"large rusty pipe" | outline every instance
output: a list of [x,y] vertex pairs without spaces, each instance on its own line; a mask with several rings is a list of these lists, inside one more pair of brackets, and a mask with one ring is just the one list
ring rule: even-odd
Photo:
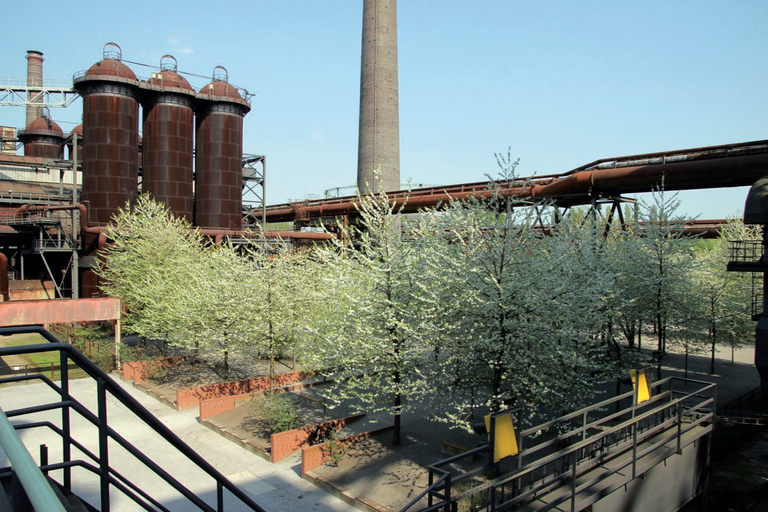
[[88,222],[88,214],[87,207],[80,203],[76,204],[56,205],[41,205],[25,204],[18,208],[15,213],[17,216],[24,213],[29,213],[41,211],[61,211],[74,210],[76,209],[80,211],[80,223],[81,231],[91,234],[99,235],[104,233],[106,230],[106,226],[90,226]]
[[8,260],[6,255],[0,252],[0,294],[4,301],[10,301],[9,285],[8,272]]
[[214,243],[218,244],[226,237],[262,238],[268,238],[272,239],[277,238],[303,240],[330,240],[335,236],[326,232],[308,232],[286,231],[275,231],[255,232],[231,230],[205,229],[199,229],[199,232],[204,236],[214,239]]
[[[591,198],[614,194],[647,193],[659,188],[663,177],[665,190],[670,191],[745,186],[749,186],[768,173],[768,152],[763,141],[758,141],[749,149],[750,143],[739,145],[740,150],[725,156],[726,147],[701,148],[684,152],[676,152],[670,156],[656,154],[597,161],[567,173],[519,180],[513,183],[501,183],[501,194],[520,197],[555,198],[567,196],[579,197],[585,205]],[[472,197],[489,197],[492,193],[488,188],[488,183],[478,183],[390,193],[390,200],[405,213],[412,213],[454,200],[462,200]],[[356,198],[352,196],[312,202],[308,204],[295,203],[267,208],[267,222],[292,221],[298,212],[311,217],[350,215],[357,213]],[[706,153],[713,150],[721,151],[716,154]]]

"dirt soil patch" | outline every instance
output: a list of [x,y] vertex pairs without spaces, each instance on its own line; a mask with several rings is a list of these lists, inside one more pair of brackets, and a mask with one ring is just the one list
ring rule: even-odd
[[[225,372],[222,365],[203,358],[197,361],[188,360],[181,364],[158,370],[157,375],[136,385],[148,392],[164,399],[171,403],[175,403],[177,390],[191,388],[219,383],[245,380],[268,376],[270,372],[269,361],[243,356],[235,359],[231,362],[229,372]],[[296,371],[291,366],[291,361],[278,361],[275,365],[275,374],[290,373]]]

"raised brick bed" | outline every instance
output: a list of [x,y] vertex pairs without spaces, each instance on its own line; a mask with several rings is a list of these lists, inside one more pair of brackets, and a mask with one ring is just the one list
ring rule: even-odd
[[[268,389],[270,385],[270,377],[261,377],[261,378],[213,384],[191,388],[177,390],[176,404],[178,411],[196,406],[203,401],[236,395],[242,395]],[[313,377],[316,373],[310,372],[295,372],[276,375],[273,382],[276,387],[281,387]]]
[[365,416],[366,414],[362,413],[322,423],[271,435],[270,446],[271,444],[271,462],[275,463],[287,457],[310,443],[314,434],[314,439],[325,439],[331,432],[336,431],[353,422]]
[[132,380],[136,383],[140,383],[149,379],[154,371],[178,365],[187,360],[193,358],[193,356],[180,356],[174,357],[158,359],[146,361],[139,361],[127,363],[122,363],[122,380]]
[[354,435],[334,441],[329,441],[324,443],[302,448],[301,476],[304,478],[306,473],[322,465],[330,459],[329,448],[331,443],[338,443],[340,448],[350,444],[356,443],[373,436],[393,429],[395,425],[389,425],[380,428]]

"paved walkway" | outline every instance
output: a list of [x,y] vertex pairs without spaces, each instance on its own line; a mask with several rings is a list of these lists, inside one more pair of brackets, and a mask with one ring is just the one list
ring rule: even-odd
[[[258,504],[268,511],[350,511],[354,509],[299,477],[299,460],[295,457],[274,465],[244,450],[197,423],[197,409],[178,412],[160,403],[134,388],[132,384],[117,381],[136,399],[223,474],[251,495]],[[215,486],[207,476],[181,456],[161,438],[142,423],[137,423],[134,416],[116,400],[110,399],[108,403],[109,425],[211,504],[215,504]],[[112,466],[161,500],[170,510],[182,512],[194,509],[189,503],[179,500],[178,494],[145,470],[143,466],[117,446],[110,446],[110,461]],[[6,411],[56,400],[57,395],[45,385],[34,384],[0,387],[0,407]],[[38,446],[44,442],[48,445],[51,463],[61,459],[61,447],[48,432],[35,429],[22,431],[22,440],[37,461],[39,454]],[[77,469],[73,473],[73,485],[75,492],[91,503],[98,505],[98,482],[85,470]],[[92,411],[96,412],[96,383],[86,379],[72,381],[72,395]],[[82,419],[73,420],[73,426],[85,433],[79,440],[95,451],[97,447],[96,430]],[[113,491],[113,510],[126,511],[142,509]],[[232,504],[226,501],[226,512],[236,512],[247,510],[242,504]],[[56,413],[35,414],[35,420],[47,417],[59,424],[60,414]],[[6,456],[0,447],[0,466],[8,466]]]

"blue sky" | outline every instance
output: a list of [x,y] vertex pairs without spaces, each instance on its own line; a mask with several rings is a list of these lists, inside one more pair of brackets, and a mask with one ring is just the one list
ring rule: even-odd
[[[497,171],[494,153],[508,151],[520,158],[520,175],[561,173],[599,158],[755,140],[768,139],[768,3],[764,0],[636,0],[570,1],[522,0],[400,0],[398,7],[402,179],[416,183],[445,184],[478,181]],[[362,0],[150,1],[131,2],[47,1],[17,3],[0,18],[4,51],[0,55],[0,77],[25,77],[25,50],[34,49],[45,52],[44,79],[67,79],[101,59],[103,45],[112,40],[121,46],[124,59],[156,66],[165,53],[175,55],[181,71],[209,76],[216,65],[226,66],[231,82],[253,93],[253,110],[245,119],[244,150],[268,156],[268,204],[272,204],[354,184],[356,171]],[[682,214],[718,219],[742,211],[746,188],[682,193]],[[52,109],[52,117],[67,131],[80,121],[81,101],[66,109]],[[23,108],[1,107],[0,124],[20,127],[24,121]],[[151,68],[130,65],[139,76],[148,77]],[[193,77],[192,84],[199,88],[209,80]]]

